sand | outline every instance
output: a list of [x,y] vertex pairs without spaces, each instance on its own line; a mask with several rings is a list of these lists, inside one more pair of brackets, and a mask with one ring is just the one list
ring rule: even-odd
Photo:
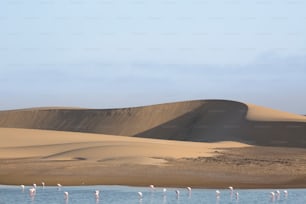
[[54,130],[105,134],[157,139],[190,141],[203,142],[215,142],[232,141],[254,145],[294,147],[306,147],[306,117],[301,115],[291,114],[271,109],[244,103],[234,101],[218,100],[198,100],[155,105],[141,107],[114,109],[88,109],[56,107],[42,108],[35,108],[20,110],[0,111],[0,127]]
[[220,188],[232,185],[243,188],[272,187],[305,187],[306,169],[305,150],[296,148],[257,147],[235,142],[201,143],[162,140],[82,133],[73,133],[69,132],[4,128],[0,128],[0,179],[0,184],[26,184],[39,183],[43,181],[49,185],[55,185],[59,182],[63,185],[93,185],[100,184],[133,185],[147,186],[151,184],[158,186],[175,186],[182,187],[187,186],[211,188],[216,187]]
[[97,162],[98,161],[118,161],[118,164],[125,163],[125,158],[130,163],[142,164],[142,160],[147,164],[155,164],[154,159],[159,157],[157,164],[165,158],[177,159],[187,157],[187,158],[206,157],[213,156],[216,148],[239,147],[245,147],[249,145],[235,142],[203,143],[187,142],[162,140],[105,135],[100,134],[78,133],[53,131],[39,130],[4,128],[0,128],[1,135],[0,154],[0,159],[37,158],[44,160],[46,159],[54,161],[61,160],[85,160]]
[[281,111],[273,109],[255,105],[253,104],[247,104],[248,108],[247,116],[245,117],[249,120],[254,121],[281,121],[288,122],[292,121],[297,122],[306,122],[306,117],[302,115],[299,115]]
[[183,187],[187,186],[209,188],[226,188],[230,185],[241,188],[289,188],[306,187],[306,120],[305,116],[287,113],[259,106],[232,101],[218,100],[203,100],[172,103],[133,108],[97,110],[89,109],[56,107],[52,108],[37,108],[8,111],[0,111],[0,184],[28,184],[44,182],[48,185],[55,185],[59,182],[63,185],[90,185],[103,184],[147,186],[151,184],[158,186],[170,186]]

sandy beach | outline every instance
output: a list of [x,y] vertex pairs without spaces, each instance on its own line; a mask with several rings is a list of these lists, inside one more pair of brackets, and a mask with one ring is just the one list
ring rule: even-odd
[[[65,120],[56,122],[61,125],[62,129],[52,130],[43,130],[36,127],[16,128],[21,125],[40,124],[41,112],[48,120],[42,121],[45,125],[50,123],[50,127],[54,127],[54,122],[48,117],[56,112],[64,118],[71,114],[71,110],[53,109],[37,109],[7,112],[0,114],[0,125],[17,127],[0,127],[0,184],[30,184],[44,182],[48,185],[55,185],[59,182],[63,185],[86,185],[105,184],[147,186],[151,184],[158,186],[171,186],[182,187],[187,186],[207,188],[225,188],[230,185],[241,188],[286,188],[306,187],[306,150],[303,146],[305,131],[305,117],[264,108],[253,105],[245,105],[248,109],[244,110],[239,103],[221,103],[222,107],[229,108],[225,113],[210,104],[207,111],[203,111],[206,107],[200,101],[190,103],[161,106],[156,109],[165,109],[170,112],[163,112],[159,118],[155,115],[146,127],[152,126],[155,131],[149,131],[151,138],[143,138],[140,134],[122,136],[97,133],[89,133],[89,125],[81,119],[87,128],[87,133],[82,132],[64,131],[70,124]],[[137,118],[150,121],[144,117],[148,110],[153,113],[154,106],[133,110],[111,110],[108,117],[114,120],[116,124],[124,123],[117,126],[121,133],[135,131],[139,131],[142,126],[126,128],[127,122],[121,122],[128,116],[134,123]],[[207,129],[211,131],[214,124],[223,122],[222,131],[217,129],[218,136],[216,140],[208,139],[214,137],[215,133],[209,134]],[[174,121],[176,125],[163,131],[166,128],[156,128],[161,124],[170,123]],[[194,121],[198,125],[205,122],[207,126],[201,129],[201,134],[190,121]],[[287,128],[287,132],[277,135],[279,122]],[[187,121],[194,131],[187,131],[179,125]],[[101,124],[92,127],[102,127],[102,121],[109,123],[110,119],[100,118]],[[243,131],[231,132],[239,123]],[[35,116],[33,121],[25,120],[29,113]],[[74,123],[84,113],[76,112]],[[171,138],[158,139],[166,133],[171,134]],[[225,125],[229,121],[236,121],[231,128]],[[247,133],[252,132],[244,138],[238,134]],[[244,120],[236,119],[242,113]],[[191,119],[195,114],[199,120]],[[89,111],[86,109],[79,109],[75,111]],[[254,124],[262,126],[254,129]],[[189,141],[179,141],[187,137]],[[121,115],[122,121],[116,121]],[[248,126],[251,130],[245,131]],[[201,120],[197,114],[201,114]],[[86,121],[92,121],[89,117]],[[26,121],[21,124],[22,119]],[[238,136],[232,135],[236,132]],[[206,138],[207,141],[200,141]],[[80,124],[76,126],[82,128]],[[271,135],[265,139],[266,135]]]

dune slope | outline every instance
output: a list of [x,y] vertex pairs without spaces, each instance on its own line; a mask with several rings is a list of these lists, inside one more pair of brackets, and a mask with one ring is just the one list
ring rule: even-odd
[[35,183],[39,185],[43,180],[47,185],[55,185],[60,182],[63,186],[70,185],[90,185],[103,184],[149,186],[151,184],[158,186],[171,186],[184,187],[188,186],[210,188],[226,188],[232,184],[237,188],[273,188],[306,187],[306,164],[305,159],[306,149],[301,148],[273,147],[266,147],[252,146],[235,142],[227,142],[207,143],[161,140],[85,133],[7,128],[0,128],[0,184],[31,185]]
[[36,158],[52,160],[77,160],[79,159],[96,161],[105,160],[112,160],[116,161],[117,158],[126,158],[130,161],[134,158],[143,158],[143,160],[150,158],[150,162],[155,158],[163,158],[166,154],[168,158],[196,157],[201,156],[205,157],[214,155],[215,148],[238,147],[246,147],[249,145],[235,142],[203,143],[188,142],[180,141],[173,141],[153,139],[118,136],[100,134],[84,133],[65,132],[42,130],[21,129],[9,128],[0,128],[0,138],[2,142],[0,144],[0,159],[7,158],[13,159],[20,158]]
[[[5,128],[0,128],[0,169],[0,184],[30,184],[36,182],[47,181],[50,186],[60,182],[66,185],[97,184],[121,184],[132,185],[148,183],[149,177],[145,169],[156,169],[169,166],[174,166],[173,161],[186,158],[193,159],[200,157],[211,157],[217,155],[216,150],[221,153],[227,148],[235,148],[248,147],[248,145],[235,142],[205,143],[200,143],[162,140],[95,134],[37,130]],[[160,180],[154,182],[163,184],[163,171],[157,173],[156,178]],[[125,174],[125,170],[137,172],[138,174],[122,175],[122,171]],[[169,179],[170,184],[175,182],[175,180]]]

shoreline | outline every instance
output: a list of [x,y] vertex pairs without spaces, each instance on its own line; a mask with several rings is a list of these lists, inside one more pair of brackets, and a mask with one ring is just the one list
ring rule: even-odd
[[[126,185],[106,184],[97,184],[92,185],[69,185],[63,186],[60,188],[65,188],[84,187],[93,187],[98,186],[105,187],[109,186],[110,187],[119,187],[138,188],[149,188],[149,186]],[[306,189],[305,187],[283,188],[273,188],[275,187],[267,188],[239,188],[235,187],[235,190],[270,190],[268,189],[275,190],[273,189],[282,190],[292,190],[296,189],[301,190]],[[230,188],[226,187],[220,188],[200,187],[190,187],[194,190],[227,190]],[[155,189],[161,189],[165,188],[169,189],[185,189],[188,187],[186,186],[154,186]],[[0,184],[0,188],[3,187],[16,188],[20,188],[20,185],[10,184]],[[37,185],[36,189],[58,188],[56,185],[45,185],[45,187],[43,188],[42,186],[38,185]],[[24,185],[25,188],[31,188],[34,186],[32,185]]]

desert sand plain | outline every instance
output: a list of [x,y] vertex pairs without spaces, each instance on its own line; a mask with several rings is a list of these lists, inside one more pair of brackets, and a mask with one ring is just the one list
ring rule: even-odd
[[230,185],[241,188],[281,188],[306,187],[306,117],[274,110],[254,105],[230,101],[213,100],[193,101],[123,109],[108,109],[104,110],[61,108],[41,108],[6,111],[0,111],[0,184],[29,184],[44,182],[48,185],[55,185],[59,182],[63,185],[82,185],[105,184],[147,186],[151,184],[158,186],[171,186],[182,187],[187,186],[209,188],[225,188]]

